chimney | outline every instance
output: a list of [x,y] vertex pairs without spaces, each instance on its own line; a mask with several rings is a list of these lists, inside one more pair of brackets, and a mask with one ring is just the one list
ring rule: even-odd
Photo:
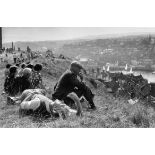
[[2,27],[0,27],[0,51],[2,48]]
[[12,50],[14,50],[13,41],[12,43]]

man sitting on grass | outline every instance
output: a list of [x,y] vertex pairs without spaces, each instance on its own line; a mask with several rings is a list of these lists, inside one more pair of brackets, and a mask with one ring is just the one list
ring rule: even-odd
[[[90,109],[95,110],[96,108],[96,107],[93,101],[94,95],[90,89],[90,88],[86,86],[84,82],[81,80],[83,79],[81,74],[81,70],[84,70],[80,63],[76,61],[73,61],[70,66],[70,69],[65,72],[60,78],[54,88],[54,92],[52,96],[55,101],[55,99],[62,100],[63,100],[67,105],[70,99],[67,96],[68,94],[73,92],[76,93],[79,98],[82,96],[84,96],[87,101],[89,102],[90,108]],[[81,81],[77,78],[80,77]]]

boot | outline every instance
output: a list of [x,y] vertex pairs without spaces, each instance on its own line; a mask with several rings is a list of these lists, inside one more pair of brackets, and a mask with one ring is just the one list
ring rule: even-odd
[[93,101],[89,102],[90,106],[89,109],[94,110],[96,110],[97,109]]

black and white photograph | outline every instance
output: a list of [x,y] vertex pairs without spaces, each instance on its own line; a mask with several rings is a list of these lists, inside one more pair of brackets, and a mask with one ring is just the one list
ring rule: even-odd
[[155,128],[155,28],[141,27],[0,27],[0,93],[0,127],[3,128]]
[[1,0],[0,5],[0,109],[0,153],[5,155],[44,155],[48,154],[57,155],[82,155],[98,155],[102,154],[109,155],[150,155],[154,154],[154,147],[155,107],[155,15],[154,10],[155,2],[151,0],[70,0],[12,0]]

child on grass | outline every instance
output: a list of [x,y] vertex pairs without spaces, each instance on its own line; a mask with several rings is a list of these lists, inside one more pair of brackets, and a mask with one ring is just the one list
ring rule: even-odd
[[4,75],[5,73],[5,79],[9,74],[9,70],[11,66],[11,64],[7,64],[6,67],[5,71]]
[[5,80],[4,85],[4,89],[5,93],[6,93],[10,96],[15,96],[18,92],[18,88],[19,86],[18,81],[16,77],[17,71],[17,67],[15,66],[11,66],[9,70],[9,73]]
[[19,92],[20,93],[21,93],[25,90],[27,89],[31,89],[31,74],[32,72],[30,68],[25,68],[22,72],[22,76],[18,77],[18,81],[20,82],[18,82],[20,87]]
[[40,64],[36,64],[33,69],[32,74],[31,82],[33,90],[34,89],[39,88],[43,89],[44,87],[42,82],[42,78],[41,73],[40,73],[42,69],[42,65]]

